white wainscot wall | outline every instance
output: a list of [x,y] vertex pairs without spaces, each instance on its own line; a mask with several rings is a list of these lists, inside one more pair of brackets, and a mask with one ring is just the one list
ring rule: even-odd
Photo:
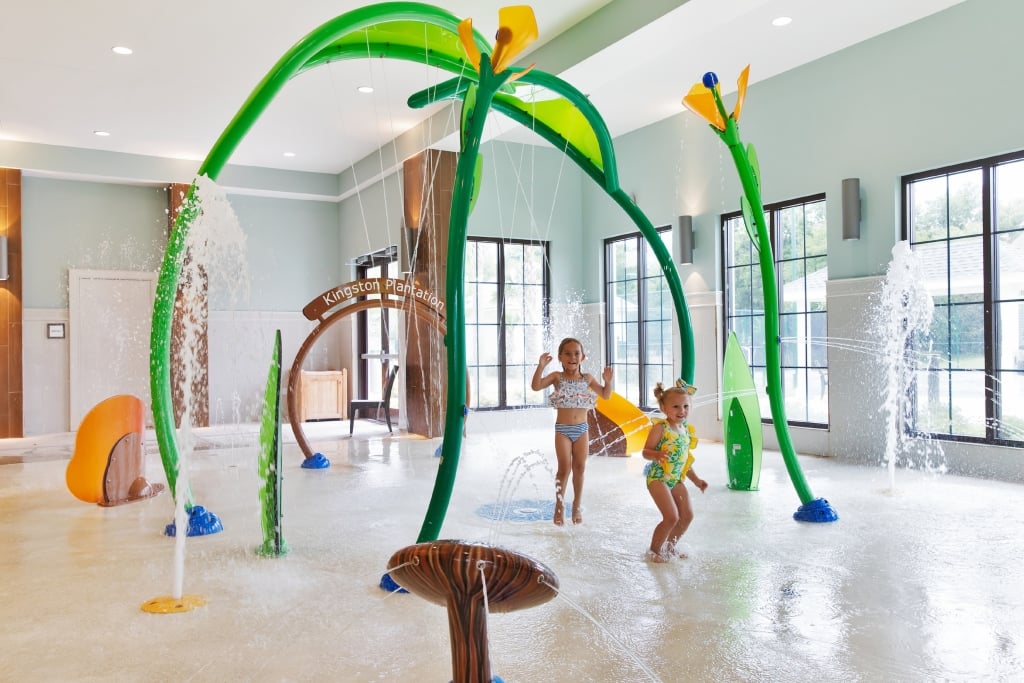
[[[282,330],[282,418],[287,419],[285,397],[290,369],[299,348],[315,325],[297,312],[255,312],[213,311],[210,315],[208,332],[210,419],[212,425],[256,422],[261,410],[276,329]],[[69,339],[71,333],[67,309],[24,309],[23,314],[23,341],[24,435],[31,436],[75,431],[78,426],[69,424]],[[305,370],[341,369],[341,341],[348,328],[339,324],[319,339],[307,358]],[[49,323],[64,323],[66,333],[64,339],[47,339],[46,330]],[[101,364],[109,359],[98,358],[94,361]]]

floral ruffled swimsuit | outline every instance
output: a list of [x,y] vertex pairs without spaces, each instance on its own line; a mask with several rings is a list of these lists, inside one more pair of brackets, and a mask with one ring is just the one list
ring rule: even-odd
[[673,430],[666,420],[657,418],[651,421],[656,425],[661,424],[665,426],[655,449],[667,452],[667,457],[662,461],[651,461],[644,469],[647,484],[653,481],[663,481],[671,488],[681,481],[686,475],[695,460],[690,451],[698,445],[694,427],[684,422],[685,434]]
[[550,405],[556,408],[585,409],[591,409],[596,406],[597,395],[590,387],[590,380],[585,376],[579,379],[560,379],[556,387],[549,396]]

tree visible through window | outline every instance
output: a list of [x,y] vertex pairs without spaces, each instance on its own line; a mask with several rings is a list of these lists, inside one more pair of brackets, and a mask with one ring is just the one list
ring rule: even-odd
[[[779,318],[783,391],[789,424],[822,427],[828,426],[828,385],[826,283],[828,279],[826,237],[826,202],[823,195],[764,206],[775,259],[776,287],[779,294]],[[764,302],[757,250],[747,234],[741,213],[723,215],[724,255],[725,331],[735,333],[753,374],[763,418],[770,420],[771,410],[766,392],[766,366],[764,328]]]
[[[616,391],[638,406],[645,408],[656,407],[652,392],[657,382],[672,383],[676,378],[672,356],[672,324],[673,304],[664,274],[652,249],[640,232],[605,240],[606,331],[610,365],[614,369]],[[671,231],[668,226],[657,230],[663,242],[670,239]]]
[[929,361],[919,373],[912,389],[912,427],[919,432],[939,437],[1016,445],[1024,442],[1024,329],[1024,151],[903,177],[903,236],[919,256],[927,286],[935,305],[930,334],[913,340],[914,351]]
[[471,405],[475,408],[498,408],[540,405],[543,396],[529,390],[530,381],[543,345],[543,334],[549,296],[548,243],[469,237],[467,243],[465,279],[467,366],[471,387]]

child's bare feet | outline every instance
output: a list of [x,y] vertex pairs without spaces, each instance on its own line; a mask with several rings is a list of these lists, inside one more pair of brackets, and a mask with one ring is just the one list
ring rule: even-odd
[[574,509],[572,513],[572,520],[573,524],[583,524],[582,514],[580,509]]
[[688,559],[688,555],[684,552],[680,550],[673,544],[667,544],[664,551],[667,556],[673,556],[677,557],[681,559]]
[[665,563],[669,562],[669,558],[661,553],[656,553],[652,550],[648,550],[645,555],[646,561],[654,563]]
[[560,503],[556,503],[553,516],[553,523],[557,526],[564,526],[564,507]]

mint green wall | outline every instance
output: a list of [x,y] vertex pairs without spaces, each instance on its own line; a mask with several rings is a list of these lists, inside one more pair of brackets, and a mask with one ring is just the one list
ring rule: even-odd
[[[721,145],[707,129],[687,115],[673,117],[616,139],[615,146],[621,188],[632,196],[655,227],[674,226],[679,215],[694,215],[695,249],[695,266],[680,267],[680,275],[688,291],[692,284],[690,271],[707,268],[706,278],[712,278],[717,263],[716,250],[711,248],[715,234],[714,226],[707,222],[719,212],[728,209],[718,200],[723,183],[721,172],[715,177],[716,166],[704,160],[717,162],[722,155],[716,145]],[[590,257],[590,267],[583,272],[582,289],[598,294],[587,301],[600,301],[600,285],[603,275],[601,240],[613,236],[638,232],[638,228],[614,202],[593,182],[585,182],[582,187],[582,219],[587,242],[597,247]]]
[[[25,308],[61,309],[68,306],[68,269],[129,270],[157,271],[166,242],[167,196],[164,187],[56,179],[27,175],[23,177],[23,304]],[[229,195],[229,199],[247,237],[247,258],[252,280],[250,301],[229,305],[228,292],[211,291],[211,306],[214,310],[230,308],[264,311],[296,311],[315,296],[337,282],[342,271],[337,221],[337,206],[332,202]]]
[[22,175],[22,233],[23,307],[29,308],[61,309],[68,307],[68,269],[80,269],[154,271],[158,268],[166,238],[166,222],[167,196],[164,188],[51,179]]
[[[485,143],[481,149],[484,165],[479,196],[468,223],[468,235],[475,236],[544,240],[551,240],[552,274],[552,293],[578,288],[584,266],[593,250],[583,242],[580,218],[580,188],[582,173],[560,153],[549,148],[498,141]],[[339,211],[341,230],[341,249],[347,259],[400,243],[403,222],[402,193],[399,173],[395,173],[342,201]],[[592,296],[600,297],[600,285]]]
[[[272,198],[230,194],[229,200],[247,237],[247,254],[251,283],[251,296],[248,304],[241,304],[242,309],[264,311],[297,311],[316,296],[341,281],[343,269],[337,225],[337,206],[334,202]],[[212,290],[210,306],[215,310],[232,308],[226,293]]]
[[[481,191],[468,226],[469,235],[550,241],[552,299],[561,300],[561,293],[578,289],[584,267],[593,248],[583,242],[580,212],[580,184],[584,181],[582,172],[563,154],[549,147],[495,141],[483,145],[481,151],[484,161]],[[599,288],[593,296],[601,296]]]
[[[825,192],[829,201],[829,274],[832,279],[883,274],[899,232],[897,212],[900,175],[1024,148],[1024,118],[1015,114],[1024,108],[1024,89],[1020,88],[1019,26],[1024,25],[1024,4],[1012,0],[972,0],[750,87],[740,122],[742,139],[758,148],[766,203]],[[715,135],[691,113],[681,114],[615,140],[622,184],[656,225],[673,222],[679,213],[695,215],[695,265],[679,268],[687,287],[719,289],[719,251],[708,248],[718,239],[718,215],[738,209],[739,186],[729,153]],[[594,186],[583,185],[583,223],[591,241],[634,230]],[[863,201],[862,239],[845,243],[841,238],[841,179],[860,177]],[[680,76],[680,98],[705,70],[716,70],[716,64],[706,64]],[[584,270],[584,287],[592,292],[601,272]],[[719,73],[727,91],[733,90],[738,73]],[[734,92],[725,98],[730,109],[735,99]],[[751,65],[752,78],[757,79],[757,64]]]
[[399,171],[365,188],[341,202],[338,208],[338,219],[340,227],[340,251],[342,256],[344,281],[354,276],[354,267],[346,264],[354,257],[374,252],[392,245],[399,245],[402,238],[404,215]]

